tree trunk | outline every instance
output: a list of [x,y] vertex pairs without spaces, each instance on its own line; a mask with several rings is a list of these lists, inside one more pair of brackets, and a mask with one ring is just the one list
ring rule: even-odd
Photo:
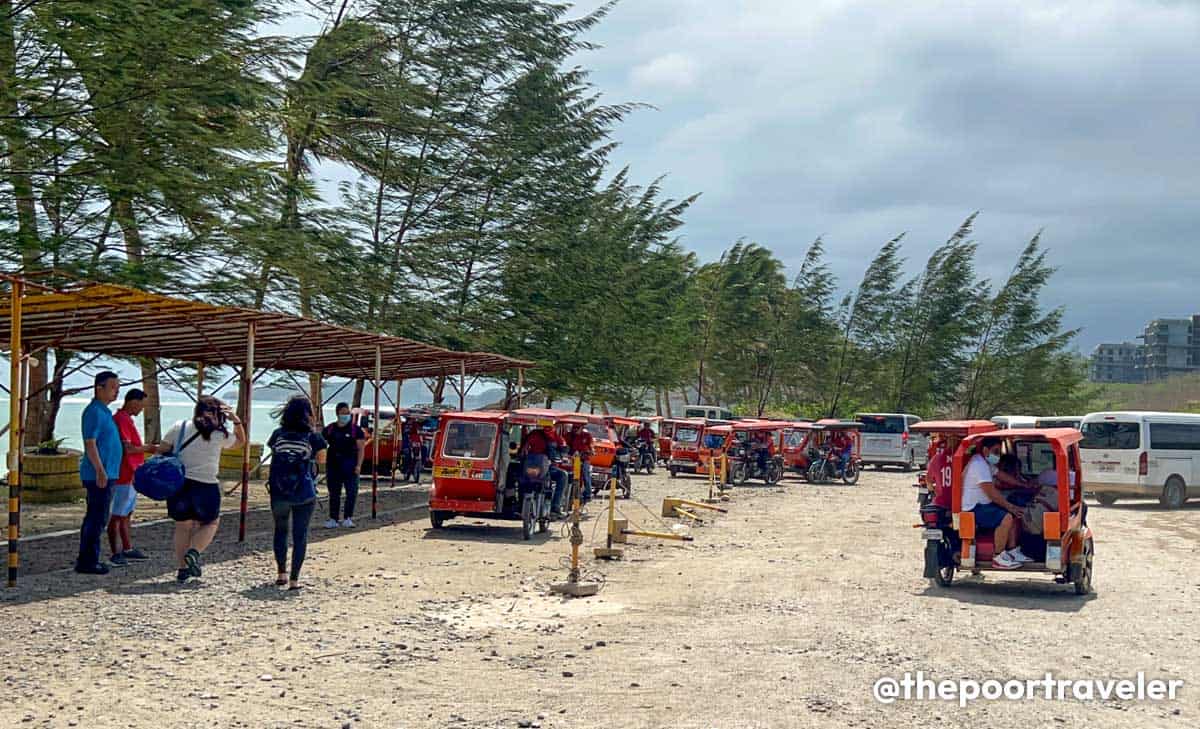
[[322,389],[323,379],[320,374],[313,373],[309,373],[309,395],[312,405],[314,413],[314,422],[318,427],[323,428],[325,424],[323,417],[323,393]]
[[160,442],[162,434],[160,397],[157,376],[157,360],[143,358],[139,359],[142,375],[142,388],[146,394],[143,416],[144,439],[146,443]]
[[656,415],[661,417],[663,415],[662,392],[658,387],[655,387],[655,395]]
[[436,381],[434,388],[432,389],[433,403],[435,405],[441,405],[444,401],[447,378],[444,376],[439,376]]

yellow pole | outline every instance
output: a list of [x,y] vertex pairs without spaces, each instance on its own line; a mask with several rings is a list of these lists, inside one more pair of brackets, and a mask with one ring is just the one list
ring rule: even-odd
[[714,459],[710,456],[709,463],[709,500],[715,499],[714,487],[715,483],[715,464]]
[[375,353],[375,367],[373,415],[372,425],[373,429],[372,439],[372,519],[377,518],[378,494],[379,451],[379,444],[382,434],[380,415],[380,389],[382,385],[382,355],[381,346],[377,345]]
[[8,464],[9,501],[8,564],[7,585],[12,588],[16,585],[19,563],[19,548],[21,488],[20,457],[22,442],[21,404],[23,393],[21,374],[22,346],[22,314],[23,282],[13,280],[11,284],[10,364],[10,414]]
[[579,549],[583,542],[583,537],[580,525],[581,521],[581,511],[580,490],[583,486],[581,478],[582,470],[582,463],[580,453],[575,453],[573,461],[573,472],[576,488],[572,489],[572,497],[571,565],[568,582],[577,583],[580,577],[579,558]]
[[[608,549],[612,549],[613,541],[613,537],[616,532],[615,525],[615,506],[616,500],[617,478],[613,475],[610,479],[607,541],[606,546]],[[610,473],[616,472],[614,468]]]

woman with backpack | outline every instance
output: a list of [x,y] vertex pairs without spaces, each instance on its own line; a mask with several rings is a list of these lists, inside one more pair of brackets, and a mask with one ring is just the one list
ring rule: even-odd
[[[288,399],[281,413],[280,425],[269,438],[267,444],[271,451],[271,461],[268,480],[271,508],[274,519],[274,551],[277,568],[276,586],[287,585],[289,590],[299,589],[299,575],[306,554],[309,527],[316,505],[316,464],[325,460],[326,441],[320,433],[315,431],[312,405],[307,397],[297,394]],[[292,556],[290,572],[288,569],[287,550],[289,522],[292,536]]]
[[191,577],[201,577],[200,555],[213,540],[219,525],[221,491],[218,481],[219,462],[222,449],[240,447],[247,441],[242,423],[227,405],[213,396],[202,396],[197,401],[192,419],[177,422],[164,435],[158,452],[163,454],[172,453],[182,462],[185,478],[182,487],[167,500],[168,515],[176,522],[174,542],[178,570],[177,581],[182,584]]

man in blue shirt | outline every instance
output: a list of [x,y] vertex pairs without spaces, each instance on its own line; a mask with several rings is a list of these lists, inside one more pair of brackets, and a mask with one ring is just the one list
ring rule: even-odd
[[94,398],[85,408],[82,418],[82,432],[85,452],[80,461],[80,476],[86,491],[86,512],[81,527],[80,548],[75,567],[76,572],[84,574],[106,574],[110,568],[100,560],[101,540],[110,516],[111,493],[110,484],[115,484],[119,473],[124,450],[116,424],[108,405],[116,400],[119,392],[119,381],[117,375],[109,370],[96,375],[94,382]]

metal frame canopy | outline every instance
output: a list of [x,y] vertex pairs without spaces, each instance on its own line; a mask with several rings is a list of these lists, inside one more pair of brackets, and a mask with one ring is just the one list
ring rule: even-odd
[[[9,489],[8,586],[16,584],[19,562],[22,445],[30,359],[45,349],[60,348],[114,356],[158,358],[196,362],[202,374],[207,365],[230,366],[240,373],[239,401],[252,402],[254,382],[266,370],[303,371],[319,375],[368,380],[373,384],[375,423],[379,422],[381,391],[385,382],[396,381],[398,390],[404,379],[458,375],[461,411],[466,391],[465,376],[518,370],[518,401],[526,369],[534,364],[492,353],[457,352],[408,339],[357,330],[285,314],[192,301],[123,286],[81,280],[54,270],[18,275],[0,272],[0,280],[9,284],[7,302],[0,300],[0,341],[7,340],[10,355],[8,481]],[[245,541],[251,447],[242,446],[242,460],[239,541]],[[377,516],[379,433],[372,440],[372,518]],[[251,408],[245,408],[243,419],[246,434],[250,433]],[[393,454],[399,429],[393,429]],[[395,481],[394,457],[391,480]]]
[[[43,286],[25,277],[21,321],[21,340],[27,349],[50,347],[125,356],[160,357],[216,365],[243,366],[252,347],[256,361],[272,369],[302,371],[342,377],[374,379],[377,356],[383,380],[490,373],[533,367],[532,363],[491,353],[458,352],[400,337],[377,334],[281,313],[215,305],[148,292],[129,287],[70,279],[58,287]],[[13,306],[7,302],[0,303],[0,337],[10,338]],[[18,277],[0,273],[0,278],[11,282]],[[249,342],[250,324],[254,325],[254,345]]]

